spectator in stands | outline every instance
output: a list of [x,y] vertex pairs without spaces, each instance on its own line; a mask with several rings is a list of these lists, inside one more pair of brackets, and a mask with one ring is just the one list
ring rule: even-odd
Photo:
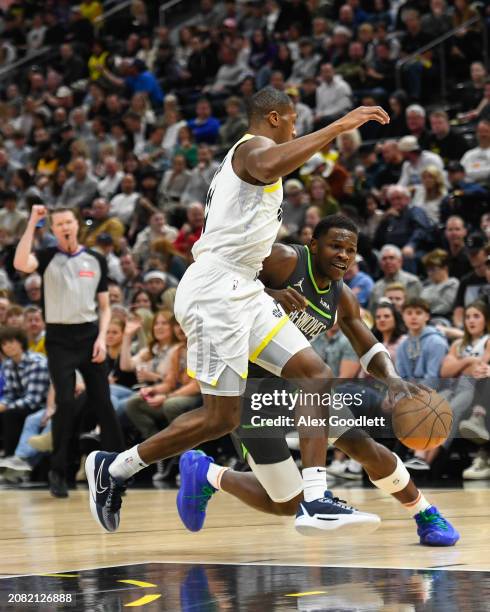
[[390,301],[382,298],[375,310],[374,314],[375,324],[372,331],[375,336],[385,347],[389,351],[391,359],[395,364],[397,355],[397,351],[400,344],[405,338],[406,329],[400,312]]
[[406,286],[399,282],[394,282],[387,284],[384,293],[384,297],[380,299],[380,303],[385,298],[389,300],[393,305],[397,311],[397,312],[401,313],[404,305],[407,299],[407,291]]
[[419,144],[421,149],[428,149],[430,138],[430,134],[426,127],[426,112],[424,108],[418,104],[413,104],[408,106],[405,111],[406,123],[409,135],[414,136]]
[[453,307],[453,322],[456,327],[463,328],[464,307],[478,299],[481,286],[487,284],[486,275],[486,265],[487,259],[486,248],[486,239],[481,234],[477,233],[469,236],[466,242],[468,256],[472,269],[468,274],[462,277],[460,283]]
[[431,133],[428,140],[427,149],[439,155],[443,160],[445,164],[452,160],[459,160],[464,154],[468,148],[464,139],[461,135],[454,132],[450,127],[448,114],[443,110],[436,110],[430,113],[430,118]]
[[203,93],[208,93],[214,96],[223,96],[230,95],[233,91],[234,87],[246,76],[246,68],[239,60],[236,50],[232,46],[223,45],[220,53],[221,61],[221,65],[215,77],[213,84],[203,88]]
[[164,424],[168,424],[181,414],[199,406],[202,402],[197,381],[190,378],[186,371],[186,339],[179,325],[174,321],[173,330],[178,342],[173,348],[169,357],[169,364],[162,383],[158,383],[151,386],[146,386],[141,389],[139,398],[132,400],[130,399],[126,405],[126,414],[141,434],[144,439],[158,432]]
[[27,304],[35,306],[40,306],[42,299],[41,292],[42,280],[39,274],[33,273],[26,278],[24,282],[24,288],[26,293],[27,299]]
[[109,201],[113,197],[118,190],[124,174],[121,169],[116,157],[111,155],[109,155],[104,158],[104,172],[103,177],[98,182],[98,191],[101,196]]
[[426,271],[428,278],[423,284],[423,288],[420,297],[428,303],[430,308],[431,317],[442,317],[450,321],[453,307],[459,285],[459,280],[453,277],[449,277],[448,268],[448,253],[440,248],[432,251],[423,257],[422,261]]
[[401,377],[408,379],[414,379],[424,382],[434,388],[439,388],[438,380],[441,365],[448,350],[447,341],[437,329],[429,325],[430,313],[429,304],[419,297],[415,297],[408,300],[403,307],[403,319],[408,332],[407,338],[401,342],[397,352],[396,366]]
[[120,241],[124,234],[124,224],[115,216],[111,215],[110,210],[110,204],[103,198],[96,198],[93,202],[90,211],[92,222],[81,227],[80,234],[80,238],[82,243],[89,247],[95,246],[98,235],[103,233],[110,235],[117,250],[119,250]]
[[25,309],[24,316],[24,324],[28,342],[28,350],[37,353],[39,353],[46,356],[45,345],[45,325],[41,309],[37,306],[30,306]]
[[187,222],[181,228],[174,243],[175,248],[182,254],[191,259],[191,250],[194,244],[200,237],[204,223],[204,208],[202,204],[198,202],[194,202],[189,205],[187,209]]
[[[419,12],[410,8],[403,11],[402,17],[406,30],[405,34],[401,37],[401,51],[400,55],[402,59],[408,58],[431,40],[431,37],[423,32],[421,26],[421,21]],[[406,88],[410,93],[413,100],[421,101],[423,93],[423,83],[424,73],[429,72],[432,58],[432,52],[428,51],[420,56],[415,57],[409,61],[407,61],[403,67],[403,71],[406,81]]]
[[75,54],[72,44],[66,43],[60,46],[60,56],[61,60],[60,71],[63,75],[63,83],[67,86],[71,86],[73,82],[78,81],[86,76],[87,72],[87,68],[80,56]]
[[339,136],[337,138],[336,143],[339,153],[338,162],[345,168],[352,173],[361,162],[358,150],[362,142],[361,136],[359,130],[351,130],[353,131],[344,132]]
[[140,264],[147,260],[149,256],[152,242],[160,238],[164,238],[173,242],[177,236],[177,230],[173,227],[166,224],[166,218],[164,213],[156,210],[150,217],[148,226],[139,232],[134,246],[132,250],[133,256],[137,259]]
[[321,176],[313,176],[310,181],[308,190],[311,206],[315,206],[319,208],[322,216],[325,216],[339,212],[339,203],[332,195],[330,187],[326,180]]
[[224,156],[233,145],[245,134],[247,127],[247,121],[242,112],[242,104],[240,98],[233,96],[226,100],[225,105],[225,109],[227,117],[219,130],[219,150],[220,156]]
[[405,160],[402,168],[402,172],[398,184],[406,187],[419,184],[421,183],[421,176],[422,172],[427,166],[431,165],[443,170],[443,163],[441,158],[434,153],[424,150],[422,150],[417,140],[414,136],[404,136],[398,143],[398,148],[402,153]]
[[113,197],[110,202],[110,214],[121,221],[127,227],[129,226],[134,215],[137,201],[140,197],[140,195],[136,190],[136,182],[134,176],[128,173],[123,176],[121,183],[121,192]]
[[296,131],[296,136],[299,137],[309,133],[313,130],[313,122],[314,118],[312,109],[301,101],[300,93],[297,87],[289,87],[285,92],[291,99],[294,105],[297,116],[295,125]]
[[442,171],[435,166],[427,166],[421,173],[422,184],[415,186],[412,201],[412,205],[422,208],[434,224],[439,222],[439,214],[441,203],[447,193],[444,175]]
[[384,164],[381,167],[375,178],[374,182],[377,189],[381,189],[385,185],[395,184],[399,181],[401,174],[404,161],[403,154],[400,152],[397,141],[393,140],[387,140],[381,146],[381,153]]
[[37,411],[45,408],[49,382],[47,360],[43,355],[29,351],[27,336],[23,330],[13,327],[6,327],[0,330],[0,349],[5,359],[3,363],[3,374],[5,382],[2,399],[0,403],[0,412],[3,421],[4,449],[6,457],[12,457],[17,446],[24,422],[29,415]]
[[430,12],[423,15],[421,19],[421,29],[424,34],[433,39],[437,38],[451,30],[453,26],[451,17],[447,9],[447,5],[445,0],[431,0],[430,5]]
[[7,190],[0,194],[0,197],[3,201],[3,207],[0,211],[0,227],[4,229],[9,235],[12,242],[17,242],[23,232],[27,222],[27,216],[25,212],[17,209],[17,197],[14,191]]
[[466,177],[471,181],[483,184],[487,183],[490,177],[490,121],[483,120],[478,123],[476,133],[478,142],[478,146],[467,151],[461,159],[461,163],[465,169]]
[[176,154],[173,159],[172,164],[172,168],[165,172],[158,188],[159,201],[160,207],[165,209],[170,207],[171,205],[179,202],[190,178],[190,172],[187,168],[186,158],[181,154]]
[[417,276],[402,270],[402,252],[398,247],[392,244],[385,244],[380,251],[379,262],[383,277],[375,283],[371,295],[369,307],[372,312],[374,307],[385,293],[387,285],[394,282],[398,282],[406,287],[407,293],[411,298],[420,295],[422,286]]
[[403,253],[405,266],[409,266],[414,272],[416,268],[416,259],[432,241],[432,224],[424,210],[417,206],[411,205],[410,196],[408,189],[399,185],[393,185],[388,188],[387,197],[390,207],[385,213],[379,225],[374,238],[373,244],[377,249],[389,242],[401,248]]
[[147,94],[154,108],[159,108],[163,105],[164,96],[161,88],[154,74],[148,70],[144,61],[140,59],[133,59],[132,62],[126,61],[122,63],[123,78],[118,77],[106,68],[102,69],[103,75],[114,85],[121,88],[126,87],[131,96],[136,93],[143,92]]
[[320,60],[320,55],[315,52],[313,41],[308,38],[302,38],[299,42],[299,57],[293,64],[291,75],[290,75],[288,80],[293,84],[297,86],[302,82],[304,78],[314,77],[317,72],[317,67]]
[[448,270],[449,276],[460,279],[471,271],[471,265],[469,261],[465,245],[465,241],[467,234],[467,230],[464,221],[461,217],[452,215],[448,218],[445,225],[443,246],[448,253]]
[[207,193],[214,175],[219,167],[219,163],[213,159],[213,154],[209,145],[204,143],[198,146],[198,164],[191,170],[189,179],[180,200],[181,204],[186,205],[194,201],[205,202]]
[[298,179],[288,179],[284,185],[284,192],[285,198],[283,203],[282,222],[282,227],[286,230],[287,234],[292,234],[296,233],[303,222],[307,203],[306,196],[303,184]]
[[67,180],[63,187],[60,199],[60,206],[70,206],[76,208],[83,208],[89,206],[97,195],[98,191],[97,181],[88,174],[88,166],[86,160],[82,157],[77,157],[73,163],[73,176]]
[[5,325],[7,313],[10,306],[10,301],[6,294],[5,290],[1,290],[0,293],[0,326],[4,326]]
[[24,309],[20,306],[16,304],[11,304],[8,310],[7,310],[5,322],[6,327],[24,328]]
[[366,273],[360,270],[359,263],[364,259],[358,254],[355,261],[347,271],[344,277],[344,281],[354,294],[363,308],[367,308],[369,301],[370,295],[374,285],[373,279]]
[[351,108],[352,104],[351,98],[352,92],[350,87],[341,76],[336,74],[332,64],[328,63],[321,65],[320,74],[321,83],[316,90],[315,129],[328,124],[335,120]]
[[196,104],[196,117],[187,122],[193,133],[196,143],[200,143],[215,144],[218,138],[220,125],[219,120],[212,115],[212,109],[209,100],[205,98],[200,98]]
[[465,169],[460,162],[453,161],[448,164],[447,168],[449,184],[449,194],[442,200],[440,208],[440,220],[445,221],[451,216],[457,215],[463,217],[466,222],[476,227],[484,211],[487,210],[490,194],[487,188],[475,182],[471,182],[466,179],[465,173]]

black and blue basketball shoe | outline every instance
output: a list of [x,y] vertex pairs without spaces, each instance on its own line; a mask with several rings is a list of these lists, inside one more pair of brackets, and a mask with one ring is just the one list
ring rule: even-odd
[[85,470],[89,487],[90,507],[92,515],[102,528],[108,532],[114,532],[118,529],[120,521],[120,509],[122,501],[121,497],[126,489],[126,484],[113,478],[109,472],[109,467],[114,460],[119,454],[100,451],[94,451],[88,455],[85,465]]
[[369,533],[376,530],[379,526],[381,522],[380,517],[374,514],[362,512],[346,504],[344,501],[334,497],[330,491],[326,490],[323,498],[308,502],[304,501],[300,502],[295,521],[295,527],[297,531],[303,535],[310,536],[318,536],[319,531],[331,531],[347,529],[351,532],[362,533]]

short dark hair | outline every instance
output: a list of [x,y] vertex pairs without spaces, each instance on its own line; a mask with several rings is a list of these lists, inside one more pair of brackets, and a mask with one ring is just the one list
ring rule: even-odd
[[249,122],[262,120],[266,116],[273,111],[277,111],[281,108],[292,106],[292,102],[289,96],[284,92],[269,86],[267,86],[253,95],[248,102],[247,107],[247,113]]
[[72,213],[76,220],[77,218],[78,220],[78,215],[76,210],[74,208],[68,207],[58,207],[60,208],[50,209],[49,211],[49,215],[50,219],[56,214],[68,212]]
[[427,312],[430,316],[430,307],[427,301],[421,298],[417,297],[412,297],[405,302],[402,307],[402,312],[409,308],[419,308]]
[[359,233],[359,227],[348,217],[341,214],[333,214],[321,219],[313,230],[313,238],[317,239],[328,233],[329,229],[333,228],[344,229],[353,233],[357,236]]
[[21,345],[24,352],[28,350],[28,339],[26,333],[23,329],[15,327],[6,326],[0,329],[0,351],[2,351],[2,347],[4,343],[10,341],[14,340],[18,341]]

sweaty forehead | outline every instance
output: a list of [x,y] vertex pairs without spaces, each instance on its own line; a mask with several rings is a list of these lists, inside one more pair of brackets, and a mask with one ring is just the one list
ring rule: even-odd
[[340,242],[345,242],[353,245],[357,245],[357,238],[356,234],[349,230],[341,228],[330,228],[326,234],[325,238],[329,240],[334,240]]

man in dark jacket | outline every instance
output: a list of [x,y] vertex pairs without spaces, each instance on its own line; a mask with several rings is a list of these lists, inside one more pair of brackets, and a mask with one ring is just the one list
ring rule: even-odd
[[388,200],[390,205],[379,225],[374,238],[374,247],[379,248],[388,243],[398,246],[402,251],[404,259],[404,269],[411,272],[416,272],[417,264],[421,257],[428,249],[432,241],[432,233],[433,225],[426,213],[421,207],[410,205],[410,193],[407,188],[399,185],[391,185],[388,190]]

